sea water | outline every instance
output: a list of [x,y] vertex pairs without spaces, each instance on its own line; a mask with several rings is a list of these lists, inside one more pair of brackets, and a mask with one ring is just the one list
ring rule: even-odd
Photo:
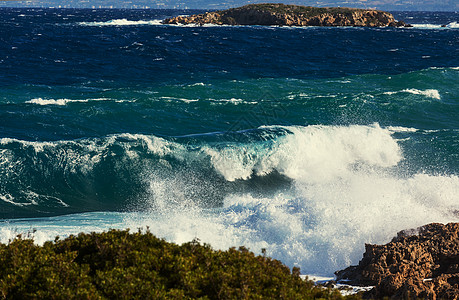
[[21,233],[34,237],[37,243],[82,232],[141,228],[169,241],[181,243],[196,239],[220,249],[243,245],[260,254],[262,250],[291,267],[300,266],[302,273],[329,276],[337,270],[358,262],[362,255],[365,243],[387,243],[398,231],[432,222],[458,222],[459,198],[459,19],[458,13],[398,12],[395,18],[414,24],[414,28],[357,28],[230,26],[192,26],[160,25],[163,18],[200,11],[155,10],[25,9],[0,8],[0,242],[6,242]]

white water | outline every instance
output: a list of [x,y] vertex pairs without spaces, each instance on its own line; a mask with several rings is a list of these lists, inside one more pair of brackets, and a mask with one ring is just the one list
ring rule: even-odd
[[133,102],[129,100],[113,100],[109,98],[101,98],[79,99],[48,99],[38,98],[34,98],[25,102],[26,103],[40,105],[44,106],[49,105],[65,106],[66,105],[70,103],[84,103],[96,101],[113,101],[118,103],[127,102]]
[[443,25],[429,24],[412,24],[413,28],[420,29],[455,29],[459,28],[459,23],[457,22],[451,22],[442,26]]
[[412,88],[410,89],[405,89],[400,91],[394,92],[384,92],[384,94],[391,95],[399,93],[407,93],[415,95],[420,95],[429,98],[439,100],[441,99],[441,96],[438,90],[434,89],[430,89],[422,90]]
[[129,26],[148,25],[161,25],[161,20],[140,20],[136,21],[124,19],[114,19],[109,21],[101,22],[81,22],[78,24],[85,26]]
[[[392,135],[401,128],[384,129],[376,124],[371,126],[329,126],[283,127],[287,134],[279,136],[271,143],[248,144],[218,148],[207,146],[193,153],[198,157],[208,157],[214,169],[230,183],[269,173],[275,170],[293,181],[292,188],[281,190],[270,196],[261,196],[248,192],[232,193],[225,196],[223,206],[215,209],[201,209],[186,196],[195,189],[218,189],[218,187],[198,183],[190,184],[189,174],[172,178],[166,178],[154,170],[145,170],[145,180],[149,183],[150,193],[141,200],[144,206],[152,206],[151,211],[140,213],[93,213],[44,219],[34,222],[30,220],[18,220],[0,224],[0,240],[5,242],[17,233],[37,229],[34,235],[38,243],[53,239],[56,234],[63,236],[82,231],[99,231],[111,228],[149,228],[153,233],[170,241],[181,243],[197,238],[220,249],[244,245],[259,254],[264,247],[268,255],[281,260],[290,267],[299,266],[304,274],[331,275],[337,270],[358,262],[362,255],[365,243],[386,243],[400,230],[420,226],[430,222],[450,222],[458,219],[453,212],[458,209],[459,177],[451,175],[416,174],[410,176],[402,175],[397,167],[403,160],[403,153],[397,141]],[[146,136],[125,136],[124,138],[145,140],[150,150],[161,155],[175,155],[187,159],[185,149],[168,144],[162,139],[149,140]],[[264,127],[268,130],[274,127]]]

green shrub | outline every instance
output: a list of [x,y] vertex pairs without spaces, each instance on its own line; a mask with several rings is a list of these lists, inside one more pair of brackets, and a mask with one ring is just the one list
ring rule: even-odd
[[314,285],[313,281],[303,280],[299,277],[299,269],[294,268],[293,272],[279,261],[265,256],[256,256],[244,247],[238,249],[232,248],[227,251],[215,251],[208,245],[193,241],[181,246],[159,239],[149,232],[147,233],[113,230],[103,233],[81,234],[64,239],[46,243],[42,246],[35,245],[31,239],[25,239],[20,236],[6,245],[0,243],[0,297],[11,299],[320,299],[339,299],[343,298],[337,290]]

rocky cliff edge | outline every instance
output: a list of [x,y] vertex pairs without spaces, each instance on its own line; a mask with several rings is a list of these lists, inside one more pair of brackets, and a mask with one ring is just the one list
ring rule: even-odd
[[412,230],[401,231],[390,243],[383,245],[366,245],[366,251],[358,266],[352,266],[344,270],[336,272],[337,280],[345,280],[349,283],[356,285],[371,285],[376,286],[365,296],[369,298],[378,298],[391,297],[397,299],[459,299],[459,223],[450,223],[446,225],[434,223]]

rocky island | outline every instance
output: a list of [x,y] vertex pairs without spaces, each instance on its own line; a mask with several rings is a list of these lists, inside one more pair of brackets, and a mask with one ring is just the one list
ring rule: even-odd
[[201,14],[186,16],[181,16],[165,19],[162,24],[195,24],[202,25],[206,24],[227,25],[265,25],[269,26],[273,25],[284,26],[344,26],[367,27],[411,27],[403,21],[396,21],[391,13],[372,9],[364,9],[333,7],[323,7],[325,8],[293,5],[267,3],[265,4],[252,4],[241,7],[220,11],[208,12]]

